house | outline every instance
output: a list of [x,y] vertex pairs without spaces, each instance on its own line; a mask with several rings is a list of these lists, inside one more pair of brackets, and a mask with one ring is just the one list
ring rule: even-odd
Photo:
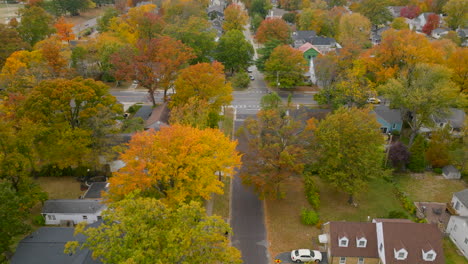
[[212,20],[218,18],[222,20],[224,19],[224,6],[220,5],[212,5],[207,8],[207,14],[210,20]]
[[145,129],[154,129],[158,131],[161,127],[168,126],[169,120],[169,115],[170,111],[167,105],[167,103],[163,103],[154,108],[151,113],[148,119],[146,120],[145,125]]
[[215,30],[216,36],[215,41],[217,42],[223,34],[223,30],[222,26],[223,24],[223,20],[219,18],[214,18],[216,19],[211,20],[211,28]]
[[459,179],[461,178],[461,174],[459,170],[457,169],[452,165],[448,165],[448,166],[443,167],[442,172],[443,177],[447,179]]
[[466,258],[468,258],[468,216],[451,216],[451,217],[447,226],[446,232],[454,243]]
[[329,52],[334,51],[337,49],[341,49],[341,47],[336,41],[334,38],[328,37],[317,36],[315,37],[310,38],[309,42],[314,46],[323,54],[325,54]]
[[377,120],[381,125],[381,129],[382,133],[391,133],[392,131],[396,131],[400,132],[402,128],[403,122],[401,117],[401,113],[399,109],[390,109],[388,106],[384,105],[379,105],[374,108],[373,112],[376,114]]
[[461,40],[461,46],[466,47],[468,46],[468,28],[459,28],[461,29],[457,29],[457,31],[456,31]]
[[107,192],[109,188],[109,183],[107,182],[93,182],[83,196],[83,199],[101,199],[102,197],[102,192]]
[[310,39],[317,36],[315,31],[311,30],[306,30],[308,31],[296,31],[292,33],[292,37],[294,44],[292,45],[296,48],[297,48],[310,41]]
[[436,224],[414,223],[391,221],[383,221],[379,222],[374,220],[376,227],[378,250],[379,257],[383,264],[410,264],[421,263],[444,264],[445,261],[442,244],[443,235]]
[[394,18],[402,16],[401,15],[401,10],[405,7],[403,6],[388,6],[387,8],[390,12],[391,14]]
[[[427,22],[430,15],[436,13],[430,12],[426,12],[422,13],[417,17],[411,20],[410,27],[411,30],[422,31],[422,29]],[[443,21],[443,18],[441,17],[440,21]]]
[[377,239],[375,223],[361,222],[329,222],[324,224],[324,230],[327,235],[327,252],[329,263],[333,264],[337,263],[342,264],[358,263],[359,264],[375,264],[379,263],[379,256],[377,250]]
[[[433,121],[435,125],[435,127],[442,128],[446,127],[448,125],[452,134],[456,134],[456,135],[460,134],[464,126],[464,123],[466,115],[464,111],[465,110],[454,108],[449,108],[446,115],[436,115],[432,116]],[[433,129],[428,129],[431,130]]]
[[313,45],[307,42],[298,48],[297,49],[303,53],[303,56],[304,58],[308,63],[310,66],[310,61],[317,56],[322,53]]
[[64,245],[69,241],[74,241],[85,242],[85,236],[81,235],[74,236],[74,228],[58,227],[41,227],[30,235],[20,241],[13,256],[10,261],[11,264],[62,264],[66,263],[81,264],[102,264],[102,261],[92,259],[92,252],[87,249],[78,249],[76,253],[72,254],[64,254]]
[[442,28],[438,28],[434,29],[431,33],[431,36],[436,39],[439,39],[444,36],[448,34],[449,30],[450,29]]
[[452,199],[449,205],[453,208],[457,215],[462,216],[468,216],[468,188],[464,190],[459,192],[454,193],[452,197]]
[[273,7],[269,12],[266,17],[267,18],[282,18],[284,14],[286,14],[288,11],[279,8]]
[[66,224],[68,225],[77,224],[81,222],[86,222],[89,224],[94,223],[101,219],[101,213],[106,207],[100,200],[94,199],[77,199],[75,200],[47,200],[44,204],[42,211],[41,215],[42,214],[46,221],[46,225],[53,225]]
[[149,118],[152,112],[152,106],[150,105],[141,105],[141,106],[137,111],[133,117],[133,118],[137,118],[139,117],[143,119],[145,121]]

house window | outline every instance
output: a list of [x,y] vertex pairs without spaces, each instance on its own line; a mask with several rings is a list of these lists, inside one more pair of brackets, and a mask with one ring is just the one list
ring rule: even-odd
[[362,257],[358,258],[358,264],[364,264],[364,259],[365,258]]
[[382,132],[383,133],[387,133],[387,129],[388,131],[387,127],[382,127],[380,128]]
[[405,257],[405,253],[403,252],[399,252],[398,255],[398,259],[401,259]]
[[342,247],[347,247],[348,245],[348,239],[345,237],[341,238],[340,238],[339,242],[339,246]]
[[87,220],[87,216],[85,215],[81,216],[83,217],[83,220]]
[[361,248],[365,248],[367,243],[367,240],[364,238],[359,238],[361,239],[357,239],[357,243],[356,241],[357,247]]
[[392,126],[392,129],[396,129],[397,125],[395,122]]
[[454,206],[456,210],[459,210],[460,208],[460,203],[458,201],[454,204],[456,205]]
[[383,249],[383,244],[381,243],[379,247],[379,251],[382,251]]
[[340,259],[339,263],[341,264],[345,264],[346,262],[346,257],[340,257]]
[[51,220],[56,220],[56,219],[55,215],[47,215],[48,219]]
[[434,256],[434,254],[430,253],[428,255],[427,253],[426,259],[429,260],[433,260]]
[[467,244],[468,244],[468,238],[465,238],[464,243]]

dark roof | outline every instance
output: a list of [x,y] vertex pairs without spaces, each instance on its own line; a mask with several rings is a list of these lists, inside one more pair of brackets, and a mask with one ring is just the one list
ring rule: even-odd
[[135,113],[134,118],[139,117],[140,117],[145,121],[149,118],[151,114],[153,109],[151,105],[142,105],[142,107]]
[[[361,222],[330,222],[330,240],[331,250],[330,252],[331,256],[342,257],[357,257],[378,258],[377,244],[376,225],[375,223]],[[358,248],[356,238],[366,237],[367,243],[365,248]],[[344,236],[348,237],[348,247],[339,247],[339,239]]]
[[212,12],[214,12],[224,15],[224,7],[220,5],[212,5],[207,8],[207,12],[208,14]]
[[463,127],[466,114],[465,114],[464,110],[455,108],[449,108],[447,112],[445,113],[440,113],[440,115],[434,115],[434,122],[438,123],[443,122],[450,123],[451,127],[456,128],[461,128]]
[[454,193],[454,196],[457,197],[459,201],[465,205],[466,208],[468,205],[468,189],[464,189],[466,190],[463,190],[459,192]]
[[448,166],[443,167],[443,173],[446,174],[452,173],[452,172],[456,173],[460,172],[452,165],[448,165]]
[[297,31],[292,33],[292,38],[295,40],[302,40],[307,41],[309,38],[316,37],[316,32],[312,30],[307,30],[309,31]]
[[[443,235],[436,224],[410,223],[401,223],[383,222],[382,224],[384,241],[385,255],[386,264],[404,264],[426,263],[423,258],[422,253],[423,248],[427,252],[428,250],[433,249],[437,255],[434,261],[431,261],[432,264],[441,264],[445,263],[444,255],[442,245],[442,241]],[[394,249],[398,250],[404,248],[408,253],[406,260],[397,260],[395,257]]]
[[103,263],[98,260],[92,260],[91,253],[88,249],[78,250],[75,254],[69,255],[64,253],[64,246],[69,241],[78,241],[83,242],[86,238],[82,235],[74,236],[74,228],[56,227],[42,227],[21,241],[17,246],[16,251],[11,260],[11,264],[81,264],[98,264]]
[[160,126],[168,125],[169,121],[169,115],[170,111],[167,105],[167,103],[164,103],[154,108],[150,116],[146,121],[145,128],[150,129],[148,128],[152,128],[158,130],[159,130]]
[[433,30],[432,33],[440,34],[441,33],[448,32],[449,30],[445,28],[437,28]]
[[464,38],[468,37],[468,28],[464,28],[462,29],[457,29],[457,32],[460,37]]
[[334,38],[328,37],[317,36],[309,39],[309,42],[314,45],[334,45],[336,44],[336,40]]
[[110,183],[104,182],[93,182],[86,192],[83,198],[86,199],[97,199],[101,198],[101,195],[102,191],[107,191],[108,189],[108,184]]
[[402,122],[401,113],[399,109],[391,109],[387,106],[385,105],[379,105],[374,108],[374,112],[377,113],[375,114],[384,120],[391,124],[397,123],[401,123]]
[[44,206],[41,212],[46,214],[55,213],[74,214],[89,213],[95,213],[100,210],[105,208],[105,204],[102,204],[100,200],[78,199],[72,200],[49,200],[45,201]]

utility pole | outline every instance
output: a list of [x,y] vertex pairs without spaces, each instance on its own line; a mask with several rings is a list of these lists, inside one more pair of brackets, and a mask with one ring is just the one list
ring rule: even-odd
[[280,84],[279,81],[279,71],[277,71],[276,76],[276,81],[277,87],[278,89]]

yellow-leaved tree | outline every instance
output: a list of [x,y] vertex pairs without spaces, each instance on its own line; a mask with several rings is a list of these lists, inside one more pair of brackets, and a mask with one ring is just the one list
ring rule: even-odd
[[237,142],[229,140],[222,132],[216,129],[210,129],[200,130],[189,126],[175,125],[170,127],[165,127],[157,132],[153,130],[146,131],[135,134],[129,144],[129,148],[121,155],[121,160],[127,165],[110,178],[110,188],[107,197],[110,201],[117,201],[123,199],[126,195],[135,190],[141,190],[141,195],[159,198],[165,203],[172,205],[199,199],[209,199],[212,193],[223,194],[223,183],[219,176],[230,177],[234,169],[240,165],[240,156],[236,150]]

